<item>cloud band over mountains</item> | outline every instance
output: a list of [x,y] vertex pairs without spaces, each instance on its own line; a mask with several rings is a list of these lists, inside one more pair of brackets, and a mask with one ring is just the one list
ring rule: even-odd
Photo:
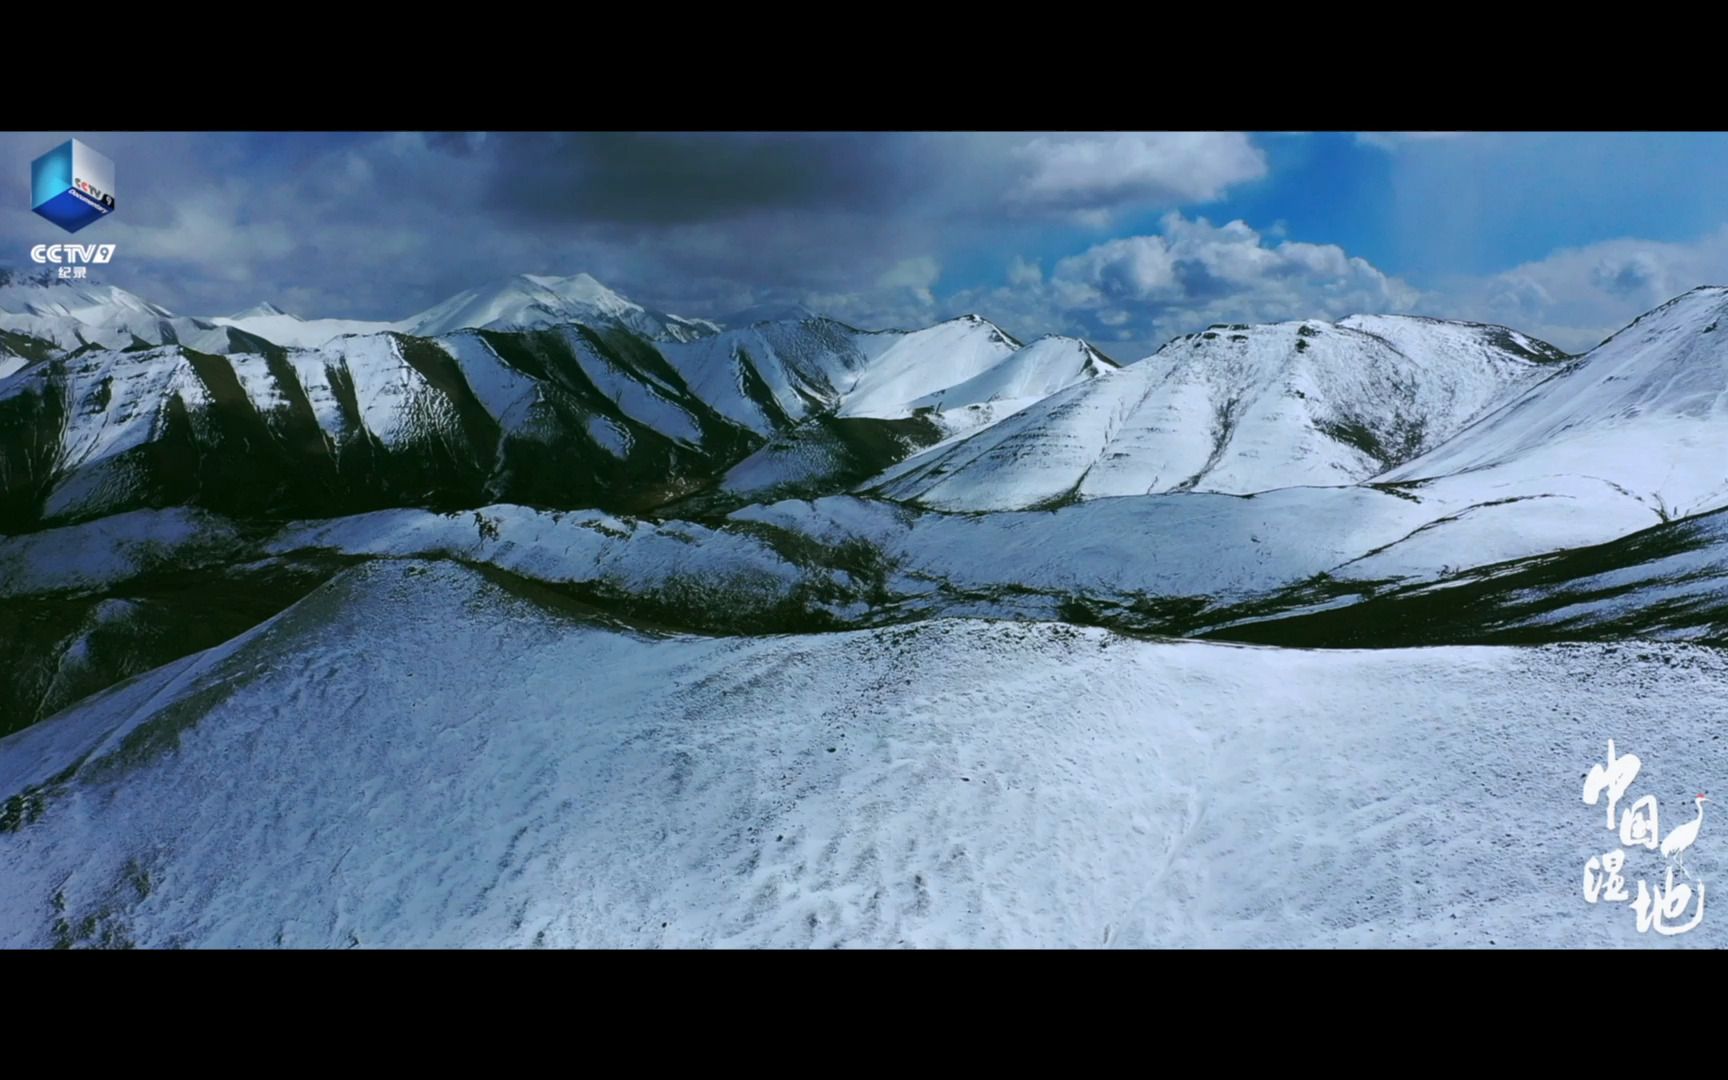
[[[1209,323],[1405,312],[1513,323],[1577,350],[1666,296],[1728,275],[1728,208],[1663,155],[1728,155],[1728,141],[1701,135],[1634,147],[1610,137],[1447,133],[1252,135],[1228,132],[1096,133],[768,133],[79,134],[116,161],[123,209],[99,229],[121,251],[105,279],[184,311],[234,311],[264,301],[317,317],[392,318],[488,279],[517,273],[592,274],[659,308],[709,317],[763,305],[799,304],[871,327],[917,325],[975,310],[1021,334],[1082,333],[1135,358],[1167,338]],[[0,207],[0,263],[21,264],[48,227],[19,199]],[[13,132],[0,137],[0,173],[20,176],[56,136]],[[1556,173],[1585,158],[1618,170],[1619,187],[1585,177],[1541,186],[1540,168],[1502,165],[1552,160]],[[1577,201],[1589,230],[1556,233],[1543,207]],[[1647,195],[1635,215],[1624,208],[1628,193]],[[1662,167],[1656,180],[1639,171],[1645,157]],[[1539,247],[1544,228],[1565,241]],[[1380,221],[1371,235],[1345,225]]]

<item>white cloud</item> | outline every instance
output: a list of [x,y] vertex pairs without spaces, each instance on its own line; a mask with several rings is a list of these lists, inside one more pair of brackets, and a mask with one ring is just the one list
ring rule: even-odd
[[1267,175],[1266,159],[1245,134],[1231,132],[1163,132],[1157,133],[1039,136],[1012,148],[1011,155],[1021,173],[1007,193],[1007,204],[1024,210],[1065,212],[1079,216],[1084,223],[1099,224],[1108,220],[1110,211],[1122,205],[1208,202],[1219,199],[1230,186]]
[[1336,246],[1291,241],[1273,242],[1241,220],[1219,225],[1173,212],[1163,218],[1160,233],[1112,239],[1058,261],[1045,280],[1013,276],[1020,263],[1012,264],[1007,286],[958,295],[950,305],[984,312],[1028,333],[1055,331],[1128,341],[1143,355],[1171,336],[1220,321],[1260,322],[1410,310],[1421,298],[1415,289]]
[[1220,226],[1172,212],[1163,219],[1161,234],[1111,240],[1058,263],[1051,280],[1075,306],[1098,308],[1136,304],[1155,312],[1219,315],[1247,322],[1399,309],[1416,302],[1416,291],[1337,246],[1288,241],[1269,245],[1261,234],[1240,220]]
[[1016,256],[1010,261],[1007,271],[1007,281],[1012,286],[1028,286],[1040,284],[1043,279],[1042,270],[1037,260],[1028,260],[1020,256]]
[[1689,243],[1675,243],[1623,238],[1557,251],[1543,258],[1487,277],[1449,281],[1428,298],[1434,314],[1502,323],[1574,352],[1588,349],[1648,310],[1699,285],[1728,283],[1728,226]]
[[1686,244],[1624,238],[1556,251],[1542,259],[1490,275],[1444,279],[1420,290],[1336,245],[1279,240],[1238,220],[1219,225],[1172,211],[1156,233],[1111,239],[1056,262],[1047,274],[1023,258],[1010,262],[1003,286],[966,291],[948,299],[947,309],[980,311],[1022,336],[1055,331],[1121,343],[1118,359],[1136,360],[1172,337],[1217,322],[1270,322],[1306,318],[1336,319],[1352,313],[1409,313],[1502,324],[1578,353],[1587,350],[1649,310],[1697,286],[1728,284],[1728,225]]
[[907,290],[922,303],[933,304],[935,299],[930,289],[940,277],[940,267],[938,262],[930,256],[919,256],[901,260],[880,275],[876,283],[879,288],[891,290]]
[[901,260],[880,275],[877,281],[878,286],[886,288],[900,287],[918,289],[927,289],[939,279],[940,267],[936,260],[929,256],[920,256]]

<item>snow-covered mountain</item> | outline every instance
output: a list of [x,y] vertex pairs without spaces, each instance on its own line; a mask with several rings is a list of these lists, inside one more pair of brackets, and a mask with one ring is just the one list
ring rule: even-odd
[[129,352],[95,350],[34,363],[0,383],[0,450],[11,466],[0,480],[0,529],[14,531],[38,521],[76,520],[143,506],[194,504],[242,516],[345,513],[381,505],[475,505],[499,496],[555,505],[649,506],[694,487],[761,441],[702,403],[645,342],[569,326],[510,335],[468,331],[435,341],[388,333],[341,338],[320,349],[267,350],[216,356],[176,347]]
[[[850,332],[845,362],[824,372],[820,387],[801,386],[799,395],[823,403],[819,410],[792,413],[805,421],[778,435],[726,473],[704,507],[734,506],[744,502],[827,493],[860,482],[916,452],[992,425],[1058,390],[1114,372],[1119,366],[1079,339],[1048,337],[1024,347],[989,321],[970,314],[917,332]],[[727,364],[694,357],[694,367],[720,378]],[[765,333],[779,324],[765,324],[748,332]],[[732,338],[731,331],[714,340],[720,344]]]
[[217,353],[258,348],[266,343],[239,328],[214,321],[180,316],[115,286],[0,271],[0,331],[51,343],[56,349],[70,351],[93,345],[105,349],[124,349],[176,343],[205,352]]
[[655,341],[690,341],[719,331],[717,324],[650,310],[625,298],[584,273],[568,277],[521,275],[466,291],[395,325],[400,330],[418,336],[441,336],[459,329],[533,329],[575,321],[598,327],[617,326]]
[[[383,333],[398,329],[397,324],[373,321],[337,319],[304,319],[284,311],[270,303],[264,302],[237,314],[209,319],[214,324],[233,327],[279,346],[297,348],[319,348],[342,336]],[[214,350],[221,352],[236,350]]]
[[[515,501],[641,509],[692,494],[735,465],[704,505],[718,511],[763,494],[821,494],[864,479],[933,444],[989,425],[1051,392],[1115,368],[1083,342],[1053,338],[1026,348],[977,315],[918,330],[867,332],[822,317],[757,323],[735,330],[646,309],[582,275],[566,278],[520,276],[466,293],[397,323],[301,318],[267,302],[212,320],[185,319],[113,287],[30,279],[0,290],[0,350],[0,418],[13,421],[0,438],[20,460],[0,477],[0,531],[197,498],[201,505],[241,513],[343,513],[379,505]],[[514,348],[496,334],[545,334]]]
[[1706,287],[1693,290],[1648,313],[1541,384],[1532,386],[1505,406],[1443,444],[1385,473],[1380,479],[1397,484],[1470,473],[1477,483],[1509,484],[1562,475],[1596,479],[1624,490],[1666,519],[1702,512],[1728,503],[1728,336],[1728,287]]
[[318,348],[341,336],[397,332],[437,337],[462,329],[535,329],[578,321],[599,329],[622,328],[654,341],[688,341],[719,332],[718,324],[654,311],[627,299],[585,274],[563,277],[521,275],[462,292],[423,312],[395,321],[300,318],[267,301],[231,315],[202,318],[184,317],[113,286],[61,280],[50,276],[0,272],[0,328],[56,342],[62,349],[75,349],[89,342],[108,349],[179,343],[200,351],[218,354],[257,349],[257,338],[282,347]]
[[242,320],[252,318],[266,318],[286,316],[290,314],[272,303],[265,301],[243,311],[235,313],[226,317],[232,320]]
[[[604,315],[532,329],[363,333],[304,348],[79,347],[0,328],[0,533],[0,717],[0,946],[743,945],[1723,945],[1724,923],[1675,939],[1638,935],[1632,917],[1578,899],[1578,869],[1602,844],[1578,805],[1578,777],[1615,737],[1664,785],[1710,791],[1728,776],[1714,740],[1728,717],[1728,289],[1700,289],[1663,306],[1580,358],[1500,328],[1389,316],[1206,330],[1125,368],[1071,338],[1021,343],[980,317],[879,334],[807,316],[678,338]],[[99,295],[32,318],[81,320],[124,300]],[[519,317],[533,307],[476,301],[450,318]],[[1719,848],[1700,843],[1687,865],[1705,879],[1722,872]],[[237,315],[229,330],[294,316],[263,306]]]
[[[491,568],[544,595],[579,600],[586,608],[698,633],[805,632],[945,617],[1071,621],[1140,631],[1317,646],[1599,640],[1620,634],[1728,642],[1727,557],[1719,514],[1687,519],[1589,547],[1603,523],[1535,514],[1525,532],[1484,532],[1471,550],[1402,546],[1404,541],[1487,512],[1455,512],[1410,495],[1352,486],[1272,492],[1250,498],[1198,493],[1092,500],[1049,511],[954,515],[846,497],[748,507],[712,524],[500,506],[448,513],[397,509],[284,526],[273,532],[188,510],[138,511],[0,541],[0,633],[12,662],[0,679],[0,733],[27,725],[52,710],[152,664],[164,663],[277,612],[354,559],[447,559]],[[1394,557],[1422,584],[1404,585],[1361,567]]]
[[1241,494],[1300,485],[1335,485],[1363,481],[1434,446],[1525,387],[1551,374],[1558,351],[1500,328],[1397,317],[1358,318],[1333,324],[1311,321],[1262,326],[1224,325],[1179,339],[1111,379],[1091,382],[1056,394],[973,437],[912,459],[884,477],[879,491],[889,497],[949,510],[1025,509],[1074,499],[1178,491],[1212,491]]
[[12,341],[6,340],[10,336],[0,332],[0,380],[21,369],[30,362],[30,358],[18,350],[19,343],[14,336]]
[[[330,515],[389,505],[479,505],[495,501],[644,510],[696,492],[773,439],[808,444],[844,429],[843,475],[810,472],[808,482],[860,480],[942,437],[949,427],[898,422],[917,408],[917,396],[970,380],[1011,359],[1007,386],[1061,385],[1103,369],[1082,346],[1018,358],[1011,340],[985,321],[965,317],[923,331],[867,333],[827,320],[766,324],[683,342],[654,342],[630,331],[569,323],[533,331],[462,331],[430,339],[395,333],[342,336],[314,349],[279,349],[257,340],[252,350],[216,355],[177,346],[125,351],[95,349],[10,365],[0,390],[0,532],[185,501],[239,515]],[[835,419],[863,396],[874,416]],[[969,424],[986,422],[988,411],[966,415]],[[252,321],[294,318],[257,313]]]
[[[447,562],[396,562],[354,568],[255,630],[139,678],[0,742],[0,947],[1300,946],[1724,946],[1728,922],[1709,918],[1684,937],[1638,935],[1630,910],[1579,898],[1579,868],[1604,845],[1600,811],[1579,804],[1579,777],[1611,737],[1639,756],[1668,813],[1673,791],[1716,790],[1728,781],[1728,761],[1711,741],[1728,715],[1728,665],[1719,651],[1680,646],[1314,651],[1139,640],[1088,627],[951,620],[839,634],[705,638],[608,625],[557,611]],[[1701,842],[1687,858],[1691,871],[1712,882],[1724,866],[1719,847]]]
[[942,413],[996,404],[1014,412],[1068,387],[1119,370],[1121,366],[1080,339],[1052,335],[1040,338],[964,381],[929,392],[906,403],[913,412],[927,410]]

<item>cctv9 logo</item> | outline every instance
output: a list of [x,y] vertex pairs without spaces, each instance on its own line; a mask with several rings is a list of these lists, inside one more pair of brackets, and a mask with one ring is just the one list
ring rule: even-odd
[[103,264],[110,263],[117,245],[110,243],[94,245],[62,244],[50,245],[37,244],[31,251],[31,258],[35,263],[70,264],[84,263]]

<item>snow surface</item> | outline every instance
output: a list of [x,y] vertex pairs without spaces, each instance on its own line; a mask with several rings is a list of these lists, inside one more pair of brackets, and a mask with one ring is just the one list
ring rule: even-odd
[[[1117,366],[1080,340],[1051,337],[1005,353],[1006,335],[983,319],[963,318],[922,331],[861,333],[828,320],[762,325],[664,351],[693,387],[722,413],[761,434],[775,436],[778,428],[747,391],[743,367],[746,362],[770,390],[781,413],[795,424],[822,410],[839,416],[897,420],[919,415],[930,422],[941,446],[989,426],[1063,388],[1117,371]],[[855,466],[829,431],[809,432],[794,426],[734,465],[723,477],[718,488],[733,495],[758,498],[791,485],[839,487],[838,473]],[[939,388],[909,397],[930,384]]]
[[100,518],[83,524],[11,537],[0,536],[0,598],[54,592],[79,592],[95,590],[123,581],[154,567],[192,569],[220,561],[232,553],[240,538],[232,524],[217,516],[185,507],[156,510],[141,510]]
[[601,584],[622,592],[651,595],[683,582],[687,598],[724,597],[736,606],[749,597],[768,604],[788,598],[803,575],[764,542],[746,534],[677,521],[658,524],[591,511],[547,512],[519,506],[496,505],[478,511],[443,514],[411,509],[387,510],[326,521],[301,522],[286,527],[263,546],[268,555],[312,550],[385,557],[443,557],[493,565],[534,580],[558,584]]
[[1049,335],[1014,352],[998,363],[969,378],[908,402],[911,411],[927,408],[943,411],[998,402],[1012,402],[1024,406],[1077,383],[1119,370],[1119,366],[1107,360],[1083,340]]
[[[1294,585],[1402,536],[1420,516],[1413,504],[1368,488],[1326,489],[1327,501],[1310,500],[1300,491],[1270,493],[1253,499],[1216,495],[1100,500],[1049,513],[1031,512],[966,515],[917,513],[886,503],[842,497],[747,507],[731,515],[731,522],[768,524],[835,550],[864,542],[892,569],[883,587],[895,601],[1040,592],[1056,597],[1123,594],[1241,599]],[[707,588],[733,605],[789,599],[801,585],[847,584],[815,570],[793,565],[760,537],[736,525],[719,529],[682,521],[648,522],[591,511],[549,512],[499,504],[476,511],[444,514],[406,508],[291,525],[264,544],[269,555],[314,549],[350,555],[402,557],[444,556],[497,566],[548,583],[598,583],[636,595]],[[1361,505],[1382,502],[1392,509],[1408,507],[1408,522],[1360,511]],[[1378,532],[1361,532],[1363,523],[1380,527]]]
[[760,434],[771,435],[785,426],[766,413],[748,386],[751,375],[766,388],[783,417],[795,423],[823,410],[843,417],[904,418],[922,410],[959,411],[971,406],[1012,401],[1011,407],[991,409],[991,415],[1001,417],[1055,391],[1113,369],[1111,364],[1078,339],[1048,338],[1019,349],[997,326],[969,315],[917,331],[861,332],[828,319],[758,324],[694,342],[661,346],[661,352],[699,396],[728,418]]
[[[1644,761],[1634,792],[1657,795],[1666,822],[1690,814],[1689,795],[1728,782],[1728,758],[1714,750],[1728,717],[1728,663],[1719,651],[1667,645],[1319,652],[1141,641],[1072,626],[951,621],[830,635],[710,639],[629,632],[553,615],[447,564],[392,563],[354,569],[247,635],[139,678],[0,742],[0,796],[28,794],[27,824],[0,835],[0,945],[365,947],[702,946],[1102,947],[1173,946],[1725,946],[1728,926],[1708,905],[1701,927],[1677,938],[1638,934],[1629,908],[1582,898],[1585,860],[1617,845],[1580,783],[1609,740]],[[1712,887],[1725,862],[1708,820],[1687,864]],[[1637,850],[1627,869],[1654,879],[1661,860]]]
[[453,357],[466,383],[487,413],[497,420],[502,430],[514,433],[524,430],[530,423],[530,411],[542,397],[539,381],[513,368],[480,334],[458,333],[435,340],[438,346]]
[[965,316],[915,332],[862,335],[858,341],[869,362],[847,394],[838,414],[843,416],[896,417],[907,415],[919,400],[948,387],[966,382],[1009,360],[1020,347],[995,326],[975,316]]
[[400,329],[399,324],[380,321],[337,319],[302,320],[298,317],[279,312],[272,314],[261,313],[214,318],[209,321],[220,326],[232,326],[278,345],[291,348],[320,348],[344,336],[376,334]]
[[407,445],[425,432],[425,412],[414,407],[417,401],[444,401],[423,376],[406,361],[396,339],[386,335],[342,340],[339,345],[318,350],[299,362],[308,366],[345,371],[351,379],[362,428],[378,437],[384,445],[393,447]]
[[[1433,523],[1444,508],[1360,486],[1286,489],[1249,497],[1196,493],[1095,500],[1047,511],[959,515],[912,510],[892,503],[841,496],[749,506],[732,513],[725,529],[674,520],[658,524],[591,511],[551,512],[502,504],[450,515],[406,508],[287,527],[265,545],[271,555],[312,548],[347,554],[398,557],[449,556],[493,565],[548,583],[598,583],[630,595],[709,589],[737,608],[789,599],[803,587],[852,589],[825,571],[794,566],[747,526],[769,525],[833,551],[867,547],[886,568],[879,601],[923,609],[997,615],[1025,614],[1027,601],[1053,616],[1061,598],[1203,597],[1222,604],[1265,596],[1325,574],[1340,580],[1440,579],[1471,568],[1602,542],[1647,525],[1597,516],[1588,503],[1556,498],[1466,510]],[[857,605],[843,604],[832,612],[847,618],[863,614]],[[479,528],[476,513],[494,527],[495,539]],[[1627,514],[1643,512],[1628,499]]]

